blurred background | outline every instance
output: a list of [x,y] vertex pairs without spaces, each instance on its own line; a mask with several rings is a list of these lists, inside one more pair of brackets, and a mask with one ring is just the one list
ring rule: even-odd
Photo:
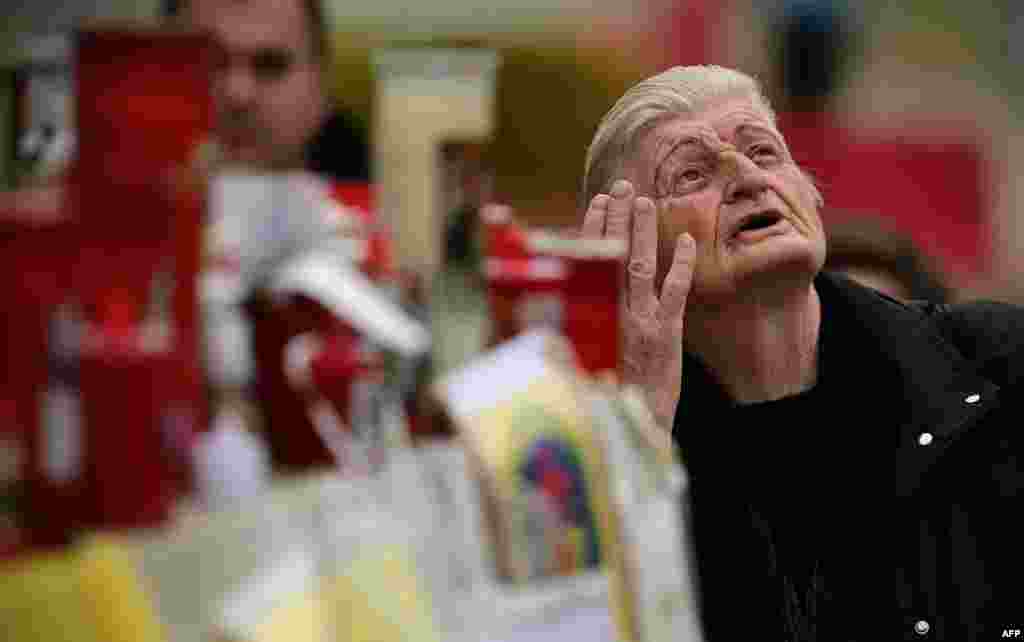
[[[755,73],[768,87],[796,155],[819,180],[829,205],[828,222],[871,216],[916,241],[964,294],[1021,298],[1015,275],[1024,255],[1024,227],[1017,213],[1024,197],[1016,177],[1024,168],[1024,145],[1019,126],[1021,79],[1011,71],[1024,52],[1016,38],[1024,28],[1024,9],[1009,0],[964,3],[951,0],[864,1],[816,0],[438,0],[412,4],[395,0],[368,3],[328,0],[323,4],[333,33],[332,94],[366,133],[372,131],[373,93],[370,50],[386,44],[471,42],[501,49],[503,62],[498,82],[497,190],[530,222],[569,224],[577,218],[576,198],[586,146],[601,115],[627,86],[670,65],[713,62]],[[18,132],[63,115],[68,79],[40,72],[30,90],[16,88],[15,70],[35,63],[37,70],[68,53],[62,34],[87,17],[150,18],[165,12],[164,0],[36,0],[7,2],[0,37],[0,150],[0,176],[8,186],[17,179]]]
[[[333,94],[368,128],[373,102],[370,49],[387,43],[475,41],[502,49],[504,62],[500,78],[498,151],[500,190],[530,220],[569,222],[575,218],[575,198],[587,145],[596,123],[614,98],[633,82],[676,63],[717,62],[758,75],[770,89],[779,110],[826,110],[843,126],[876,134],[892,142],[924,143],[923,151],[940,146],[956,167],[957,176],[934,176],[943,169],[922,168],[919,180],[934,181],[962,194],[933,197],[945,203],[932,217],[922,213],[867,212],[869,203],[846,203],[828,187],[833,176],[822,177],[826,200],[837,208],[889,217],[947,263],[959,285],[982,291],[1017,297],[1012,276],[1024,250],[1024,230],[1016,214],[1021,197],[1016,178],[1024,153],[1016,121],[1021,81],[1010,71],[1023,52],[1015,37],[1024,27],[1023,10],[1012,2],[955,2],[951,0],[847,3],[839,0],[437,0],[413,4],[392,0],[363,3],[329,0],[324,4],[334,32]],[[0,32],[0,66],[9,72],[27,60],[58,56],[65,45],[58,36],[84,17],[152,17],[163,11],[161,0],[13,1]],[[0,143],[6,152],[0,160],[0,175],[8,184],[13,178],[15,102],[10,81],[0,86]],[[36,96],[30,110],[35,118],[47,119],[54,106]],[[861,185],[878,177],[851,167],[859,162],[850,157],[844,165]],[[820,148],[813,154],[843,157],[842,148]],[[801,71],[801,54],[823,69]],[[798,93],[820,97],[816,103],[785,98]],[[912,205],[890,194],[894,210]],[[978,176],[962,175],[975,165]],[[911,199],[920,208],[928,199]]]

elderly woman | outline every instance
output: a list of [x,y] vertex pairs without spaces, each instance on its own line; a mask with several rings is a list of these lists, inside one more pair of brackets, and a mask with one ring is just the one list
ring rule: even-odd
[[1019,531],[1008,518],[1021,515],[1017,494],[1024,480],[1017,458],[1021,448],[1018,400],[1024,399],[1024,311],[997,303],[944,308],[904,304],[822,270],[826,251],[819,191],[795,163],[775,125],[774,115],[754,79],[719,66],[670,69],[631,88],[601,121],[586,158],[584,236],[628,239],[624,376],[644,387],[657,417],[672,432],[692,476],[693,519],[705,633],[712,642],[752,636],[760,640],[992,639],[1006,629],[1022,629],[1024,610],[1009,601],[1023,576]]

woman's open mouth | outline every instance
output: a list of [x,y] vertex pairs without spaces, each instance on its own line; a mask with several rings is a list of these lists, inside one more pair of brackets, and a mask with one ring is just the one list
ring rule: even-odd
[[780,213],[773,210],[749,214],[742,217],[729,240],[745,244],[756,242],[768,237],[783,233],[790,227],[786,218]]

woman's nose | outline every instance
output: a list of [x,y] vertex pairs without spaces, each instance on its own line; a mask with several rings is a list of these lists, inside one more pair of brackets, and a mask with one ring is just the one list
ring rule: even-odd
[[734,203],[744,199],[755,200],[769,187],[764,171],[755,163],[745,155],[730,151],[722,154],[722,168],[726,175],[727,182],[725,187],[724,200],[729,203]]

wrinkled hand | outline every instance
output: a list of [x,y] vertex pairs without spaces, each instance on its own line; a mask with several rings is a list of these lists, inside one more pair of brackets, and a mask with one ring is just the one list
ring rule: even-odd
[[657,212],[653,201],[646,197],[636,197],[632,183],[621,179],[612,186],[611,194],[599,194],[592,199],[584,219],[582,234],[585,238],[622,238],[629,247],[626,268],[625,291],[622,301],[623,335],[623,378],[625,383],[638,385],[645,391],[651,410],[661,427],[671,431],[681,389],[682,365],[682,346],[685,304],[691,286],[696,258],[696,246],[693,238],[686,232],[678,237],[672,263],[663,282],[660,293],[656,292],[655,281],[657,270],[658,240]]

